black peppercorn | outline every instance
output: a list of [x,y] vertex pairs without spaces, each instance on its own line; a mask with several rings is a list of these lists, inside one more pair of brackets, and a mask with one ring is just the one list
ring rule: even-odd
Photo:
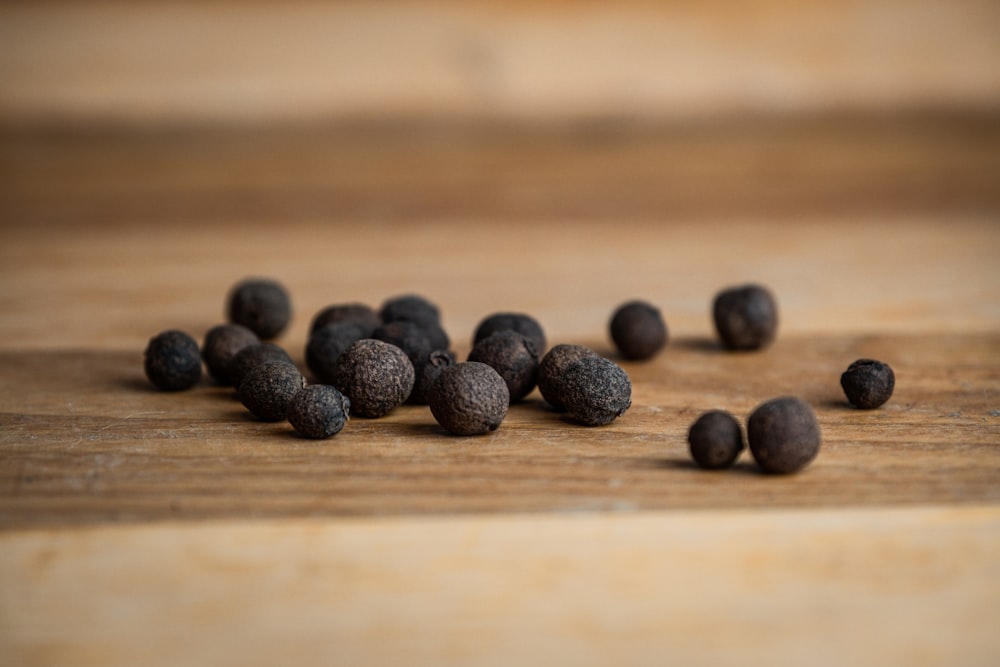
[[286,418],[288,406],[294,395],[305,386],[305,379],[294,366],[283,361],[272,361],[259,364],[247,373],[238,389],[239,398],[245,407],[256,417],[262,421],[278,421]]
[[297,433],[308,438],[319,439],[331,437],[342,430],[349,416],[350,400],[334,387],[327,385],[311,385],[303,388],[295,394],[288,405],[287,418]]
[[314,333],[327,324],[342,323],[352,323],[358,325],[363,331],[363,337],[370,337],[372,332],[382,323],[377,313],[368,305],[357,303],[347,303],[345,304],[334,304],[326,307],[316,314],[310,324],[310,334]]
[[563,375],[570,364],[585,356],[597,356],[594,351],[584,346],[565,344],[559,344],[550,349],[541,360],[539,364],[537,379],[537,385],[542,396],[556,411],[564,411],[565,407],[561,394]]
[[775,338],[778,323],[777,304],[770,291],[760,285],[746,285],[721,291],[715,298],[713,305],[713,318],[716,330],[725,348],[732,350],[757,350],[770,344]]
[[841,385],[849,402],[856,407],[862,409],[875,409],[887,402],[892,395],[895,382],[894,373],[890,366],[880,361],[869,359],[859,359],[851,364],[841,377]]
[[596,426],[609,424],[624,413],[631,405],[631,383],[626,371],[610,360],[595,355],[582,357],[568,365],[562,377],[559,393],[569,415],[585,425]]
[[291,301],[288,293],[282,285],[274,280],[259,278],[253,278],[242,281],[232,288],[228,297],[228,318],[231,323],[239,324],[247,327],[263,340],[273,339],[286,328],[291,319]]
[[496,370],[504,380],[508,387],[511,402],[515,402],[527,396],[536,385],[539,360],[537,351],[532,341],[515,331],[503,330],[495,333],[479,341],[470,352],[468,360],[487,364]]
[[403,350],[414,364],[429,355],[432,349],[431,344],[420,325],[414,322],[405,320],[397,320],[381,325],[375,329],[371,337],[394,345]]
[[251,345],[244,348],[234,356],[229,365],[229,374],[234,386],[238,387],[247,373],[261,363],[272,361],[282,361],[294,365],[293,361],[286,351],[278,345],[271,343],[261,343],[255,345]]
[[413,389],[408,400],[409,403],[421,405],[427,404],[430,387],[444,369],[457,363],[457,359],[453,352],[446,350],[436,350],[414,363],[415,375],[415,381]]
[[211,376],[219,383],[223,385],[228,385],[232,384],[229,367],[233,359],[240,351],[246,347],[260,343],[260,339],[250,330],[242,325],[234,324],[221,324],[210,329],[206,334],[202,350],[202,357]]
[[323,383],[330,384],[334,382],[337,360],[343,352],[355,342],[365,337],[364,328],[356,323],[346,321],[327,324],[314,331],[308,339],[305,351],[306,364],[310,371]]
[[688,438],[690,452],[692,457],[699,466],[706,469],[721,469],[731,467],[745,446],[739,422],[730,413],[719,410],[712,410],[701,415],[690,428]]
[[750,449],[757,463],[767,473],[790,473],[802,469],[815,458],[820,448],[821,440],[819,425],[810,406],[800,399],[793,397],[780,397],[768,401],[757,407],[748,418],[747,433]]
[[338,359],[335,366],[334,385],[350,399],[353,411],[359,416],[375,418],[383,416],[406,401],[413,388],[415,377],[413,365],[405,353],[399,347],[374,339],[361,339],[352,344]]
[[453,434],[465,436],[484,434],[497,429],[506,415],[510,399],[507,384],[493,368],[485,364],[469,361],[444,368],[428,393],[429,406],[433,416],[440,425]]
[[651,358],[665,346],[668,336],[667,328],[659,310],[651,304],[641,301],[630,301],[620,306],[613,315],[609,327],[612,340],[623,357],[629,360],[646,360]]
[[200,381],[202,373],[202,364],[199,348],[194,339],[184,332],[177,330],[167,330],[150,339],[145,351],[144,362],[144,370],[151,383],[161,390],[174,391],[189,389]]
[[473,339],[473,346],[491,335],[500,331],[509,330],[522,334],[532,342],[538,354],[543,355],[547,349],[547,341],[543,330],[539,322],[528,314],[501,312],[488,316],[480,322],[475,331]]

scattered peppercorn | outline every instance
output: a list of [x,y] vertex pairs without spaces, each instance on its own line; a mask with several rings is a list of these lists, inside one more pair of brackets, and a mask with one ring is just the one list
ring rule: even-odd
[[285,419],[290,401],[305,385],[305,379],[295,366],[282,361],[272,361],[259,364],[247,373],[238,389],[239,398],[245,407],[255,416],[262,421],[277,421]]
[[239,386],[246,374],[253,368],[261,363],[272,361],[282,361],[294,365],[293,360],[283,348],[273,343],[261,343],[243,348],[234,356],[229,365],[229,374],[235,387]]
[[772,293],[762,286],[752,284],[723,290],[716,296],[713,305],[713,318],[716,330],[725,348],[732,350],[756,350],[767,346],[775,339],[778,321],[777,305]]
[[360,326],[363,332],[363,337],[370,337],[372,332],[382,323],[377,313],[370,306],[359,303],[348,303],[344,304],[334,304],[326,307],[316,314],[310,324],[310,334],[314,333],[327,324],[347,322]]
[[221,324],[210,329],[206,334],[202,350],[202,357],[210,374],[220,385],[232,385],[229,366],[236,355],[244,348],[261,342],[257,335],[249,329],[239,324]]
[[362,339],[355,342],[340,355],[335,364],[334,385],[350,399],[353,410],[359,416],[375,418],[383,416],[406,401],[413,388],[415,377],[414,367],[405,353],[394,345],[374,339]]
[[597,356],[594,351],[584,346],[567,344],[559,344],[550,349],[540,361],[537,377],[537,385],[542,396],[556,411],[565,411],[565,406],[561,394],[563,375],[570,364],[585,356]]
[[150,339],[146,348],[144,358],[144,369],[147,377],[154,386],[165,391],[188,390],[200,381],[202,373],[202,364],[198,346],[194,339],[183,331],[175,330],[167,330]]
[[371,337],[394,345],[403,350],[414,364],[429,355],[432,349],[430,341],[419,324],[406,320],[396,320],[381,325],[375,329]]
[[228,318],[231,323],[239,324],[247,327],[263,340],[273,339],[287,327],[291,319],[291,302],[288,292],[281,284],[274,280],[259,278],[251,278],[240,282],[231,290],[228,299]]
[[312,333],[308,339],[305,351],[306,364],[310,371],[323,383],[330,384],[334,382],[337,360],[345,350],[355,342],[365,337],[363,326],[353,322],[344,321],[326,324]]
[[647,360],[653,357],[665,346],[668,336],[667,328],[659,310],[651,304],[643,301],[630,301],[620,306],[614,313],[609,326],[611,338],[622,356],[629,360]]
[[419,360],[414,364],[415,372],[415,383],[407,402],[414,404],[423,405],[428,404],[428,396],[431,386],[443,370],[457,363],[456,355],[452,352],[447,350],[434,350],[426,358]]
[[559,393],[569,415],[585,425],[596,426],[609,424],[624,413],[631,405],[631,382],[626,372],[613,362],[598,355],[582,357],[568,365],[563,375]]
[[820,448],[821,440],[820,429],[814,413],[808,404],[800,399],[791,396],[772,399],[758,406],[749,417],[747,427],[749,447],[757,463],[767,473],[792,473],[804,467],[816,457]]
[[329,385],[311,385],[303,388],[295,394],[288,405],[287,418],[297,433],[308,438],[319,439],[331,437],[342,430],[349,416],[350,402],[339,390]]
[[859,359],[851,364],[841,377],[841,385],[849,402],[856,407],[862,409],[876,409],[888,401],[893,394],[895,381],[894,373],[890,366],[880,361],[869,359]]
[[533,342],[537,354],[542,355],[547,349],[547,341],[543,330],[539,322],[528,314],[519,313],[501,312],[488,316],[479,323],[473,337],[473,347],[482,340],[499,331],[510,330],[521,334]]
[[433,416],[440,425],[453,434],[465,436],[485,434],[498,428],[506,415],[510,399],[506,382],[491,366],[474,361],[469,361],[444,368],[428,393],[429,406]]
[[723,469],[732,466],[744,448],[743,436],[738,421],[729,412],[714,410],[703,414],[691,425],[688,436],[689,447],[692,457],[699,466],[706,469]]
[[479,341],[470,352],[468,360],[487,364],[496,370],[504,380],[507,385],[512,403],[522,399],[530,393],[536,385],[539,362],[538,354],[532,341],[521,334],[511,330],[501,330]]

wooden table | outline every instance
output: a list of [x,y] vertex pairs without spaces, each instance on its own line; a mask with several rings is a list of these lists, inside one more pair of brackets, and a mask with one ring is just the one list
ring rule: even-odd
[[[419,123],[250,130],[180,128],[162,132],[18,127],[4,131],[0,200],[0,653],[12,665],[533,664],[996,664],[1000,659],[1000,423],[1000,125],[993,114],[723,119],[695,125],[581,123],[567,128]],[[285,425],[254,422],[227,389],[205,383],[186,393],[159,393],[145,382],[140,359],[148,337],[175,326],[200,337],[222,318],[223,298],[231,283],[252,273],[280,278],[292,292],[297,317],[281,341],[300,362],[310,315],[330,303],[423,293],[439,303],[456,349],[463,358],[478,319],[501,309],[533,313],[553,342],[583,343],[611,356],[606,322],[618,303],[637,296],[659,304],[671,329],[671,343],[653,362],[623,364],[635,384],[631,411],[607,428],[583,428],[546,409],[535,392],[491,436],[464,439],[445,435],[425,408],[405,405],[379,421],[355,418],[329,442],[300,440]],[[819,458],[800,475],[762,476],[745,454],[733,471],[709,473],[692,467],[685,432],[700,411],[723,407],[743,419],[758,402],[786,393],[811,402],[825,438]],[[781,303],[781,334],[772,349],[756,354],[724,354],[714,342],[708,311],[716,289],[750,280],[771,285]],[[849,408],[838,385],[839,373],[857,357],[879,357],[897,370],[897,392],[885,407],[868,413]]]

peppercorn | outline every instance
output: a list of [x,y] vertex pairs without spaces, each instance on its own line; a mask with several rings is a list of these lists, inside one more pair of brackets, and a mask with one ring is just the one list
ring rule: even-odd
[[248,372],[238,388],[238,395],[244,406],[256,417],[262,421],[277,421],[285,419],[290,401],[305,385],[305,379],[295,366],[283,361],[272,361],[259,364]]
[[432,349],[447,349],[450,345],[450,339],[441,324],[439,308],[428,300],[418,295],[405,295],[392,298],[384,302],[380,311],[382,322],[387,324],[398,321],[408,321],[419,325],[429,341]]
[[414,404],[423,405],[428,404],[428,394],[433,383],[444,369],[450,366],[455,365],[457,361],[456,356],[453,352],[446,350],[436,350],[414,363],[415,373],[415,380],[413,389],[407,402]]
[[371,337],[394,345],[403,350],[414,364],[421,359],[427,357],[432,350],[430,341],[419,324],[406,320],[397,320],[380,325],[375,329]]
[[240,282],[232,288],[228,297],[228,318],[231,323],[239,324],[247,327],[263,340],[273,339],[287,327],[291,319],[291,302],[288,292],[281,284],[274,280],[259,278],[251,278]]
[[631,405],[631,383],[626,371],[613,362],[598,355],[583,357],[569,364],[562,376],[559,393],[569,415],[583,424],[591,426],[607,425],[623,414]]
[[144,355],[144,368],[146,376],[155,387],[167,391],[188,390],[200,381],[202,373],[202,365],[199,348],[194,339],[183,331],[169,330],[160,333],[149,340]]
[[244,348],[234,356],[229,365],[229,373],[234,386],[238,387],[247,373],[258,364],[270,361],[282,361],[294,365],[293,361],[286,351],[278,345],[271,343],[262,343],[248,346]]
[[858,359],[850,365],[841,377],[841,385],[849,402],[856,407],[862,409],[875,409],[887,402],[892,395],[895,383],[894,373],[890,366],[880,361],[869,359]]
[[444,368],[431,387],[428,396],[429,406],[433,416],[440,425],[453,434],[465,436],[485,434],[498,428],[506,415],[510,399],[506,382],[491,366],[473,361],[468,361]]
[[322,383],[333,384],[337,360],[346,349],[355,342],[365,337],[363,326],[353,322],[344,321],[327,324],[314,331],[308,339],[305,351],[306,366]]
[[745,447],[739,422],[729,412],[714,410],[703,414],[691,425],[688,436],[689,447],[692,457],[699,466],[706,469],[721,469],[731,467]]
[[356,415],[374,418],[383,416],[406,401],[413,388],[415,377],[414,367],[405,353],[394,345],[374,339],[362,339],[355,342],[340,355],[335,365],[334,385],[349,398]]
[[557,411],[565,411],[565,406],[561,395],[562,377],[567,367],[575,361],[585,356],[597,356],[594,351],[584,346],[565,344],[559,344],[550,349],[540,361],[537,376],[537,385],[543,398]]
[[821,446],[820,429],[814,413],[807,403],[795,397],[786,396],[772,399],[758,406],[749,417],[747,427],[749,447],[757,463],[766,473],[790,473],[802,469],[815,458]]
[[622,356],[629,360],[646,360],[651,358],[665,346],[668,336],[667,328],[659,310],[649,303],[642,301],[630,301],[620,306],[614,313],[609,326],[611,338]]
[[470,352],[468,360],[484,363],[495,369],[504,380],[507,385],[512,403],[526,397],[536,386],[539,357],[533,342],[521,334],[511,330],[501,330],[479,341]]
[[773,295],[764,287],[751,284],[724,290],[716,295],[713,305],[713,318],[716,330],[725,348],[732,350],[756,350],[767,346],[774,340],[778,324],[777,305]]
[[202,357],[210,374],[220,385],[232,385],[229,367],[234,357],[244,348],[261,342],[257,335],[249,329],[241,325],[235,324],[221,324],[210,329],[206,334],[202,350]]
[[538,354],[543,355],[547,349],[547,341],[543,330],[539,322],[529,315],[521,313],[500,312],[489,316],[482,320],[477,327],[473,339],[473,347],[482,340],[499,331],[511,330],[521,334],[531,340]]
[[303,388],[295,394],[288,405],[287,418],[297,433],[308,438],[319,439],[331,437],[342,430],[349,416],[350,402],[339,390],[329,385],[311,385]]
[[344,304],[334,304],[326,307],[316,314],[310,324],[310,335],[314,333],[327,324],[347,322],[360,326],[363,332],[363,337],[370,337],[373,331],[382,323],[377,313],[370,306],[359,303],[348,303]]

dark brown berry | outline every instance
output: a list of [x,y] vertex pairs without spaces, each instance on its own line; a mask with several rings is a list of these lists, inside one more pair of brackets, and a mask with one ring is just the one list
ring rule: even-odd
[[457,363],[456,354],[447,350],[435,350],[425,358],[417,361],[414,365],[415,371],[415,384],[408,401],[413,404],[424,405],[428,403],[428,397],[431,386],[444,369]]
[[510,330],[521,334],[532,341],[538,354],[543,355],[547,349],[547,341],[543,330],[539,322],[528,314],[519,313],[501,312],[488,316],[479,323],[473,337],[473,346],[491,335],[500,331]]
[[161,390],[170,391],[186,390],[194,386],[200,381],[202,373],[202,363],[199,348],[194,339],[184,332],[177,330],[167,330],[150,339],[146,348],[144,359],[144,370],[151,383]]
[[285,419],[290,401],[305,385],[305,379],[295,367],[283,361],[273,361],[260,364],[247,373],[238,389],[239,398],[245,407],[256,417],[262,421],[277,421]]
[[689,447],[692,457],[699,466],[706,469],[721,469],[731,467],[744,448],[743,435],[738,421],[729,413],[718,409],[702,414],[691,426],[688,436]]
[[569,364],[564,373],[559,392],[569,415],[583,424],[591,426],[607,425],[623,414],[631,405],[631,383],[626,371],[610,360],[595,355],[583,357]]
[[230,292],[228,299],[228,318],[230,322],[247,327],[263,340],[268,340],[276,337],[287,327],[291,319],[291,301],[288,293],[282,285],[274,280],[259,278],[251,278],[238,283]]
[[894,373],[890,366],[880,361],[869,359],[859,359],[851,364],[841,377],[841,385],[849,402],[856,407],[862,409],[876,409],[888,401],[893,394],[895,381]]
[[334,304],[326,307],[316,314],[310,324],[310,334],[314,333],[327,324],[342,323],[350,323],[358,325],[363,331],[363,337],[370,337],[372,332],[382,323],[377,313],[368,305],[357,303],[348,303],[346,304]]
[[374,418],[383,416],[406,401],[413,388],[415,377],[414,367],[405,353],[394,345],[373,339],[361,339],[352,344],[338,359],[335,366],[334,385],[350,399],[353,411],[360,416]]
[[389,298],[383,303],[379,313],[381,319],[383,323],[401,320],[405,320],[418,323],[433,322],[440,322],[440,311],[437,306],[422,296],[411,294]]
[[536,386],[539,357],[533,342],[526,337],[512,330],[501,330],[479,341],[470,352],[468,360],[487,364],[496,370],[504,380],[508,388],[511,402],[516,402],[529,394]]
[[507,384],[493,368],[485,364],[469,361],[444,368],[432,386],[428,396],[430,409],[437,422],[451,433],[464,436],[484,434],[497,429],[505,417],[510,400]]
[[724,290],[716,296],[713,305],[713,319],[716,330],[724,347],[731,350],[755,350],[768,346],[774,339],[777,331],[778,317],[777,304],[770,291],[760,285],[746,285]]
[[350,402],[339,390],[329,385],[311,385],[305,387],[296,393],[288,405],[287,418],[297,433],[308,438],[319,439],[331,437],[342,430],[349,416]]
[[343,352],[355,342],[365,337],[364,328],[356,323],[346,321],[332,323],[322,326],[311,334],[306,345],[305,354],[306,365],[313,374],[323,383],[330,384],[334,382],[337,360]]
[[432,349],[430,341],[419,324],[406,320],[396,320],[381,325],[375,329],[371,337],[394,345],[403,350],[414,364],[429,355]]
[[561,388],[565,371],[570,364],[585,356],[597,356],[594,351],[584,346],[565,344],[559,344],[550,349],[540,361],[538,370],[537,385],[542,396],[556,411],[565,411],[565,406],[561,394]]
[[609,326],[611,338],[622,356],[629,360],[646,360],[652,358],[665,346],[668,336],[667,328],[659,310],[651,304],[641,301],[631,301],[620,306],[614,313]]
[[210,374],[220,385],[232,385],[229,367],[232,361],[241,350],[252,345],[258,345],[261,341],[255,333],[242,325],[234,324],[221,324],[210,329],[206,334],[204,343],[202,347],[202,357]]
[[272,361],[282,361],[294,365],[293,360],[283,348],[273,343],[262,343],[248,346],[239,351],[229,364],[229,373],[234,386],[238,387],[247,373],[261,363]]
[[791,473],[799,470],[811,462],[817,455],[821,444],[820,428],[813,411],[807,403],[795,397],[780,397],[768,401],[757,407],[749,417],[747,428],[749,447],[757,463],[767,473]]

